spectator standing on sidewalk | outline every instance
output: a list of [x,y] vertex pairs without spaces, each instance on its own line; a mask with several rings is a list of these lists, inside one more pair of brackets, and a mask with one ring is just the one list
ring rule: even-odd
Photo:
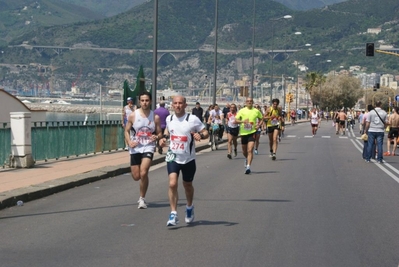
[[167,226],[175,226],[179,221],[177,213],[178,195],[178,183],[179,173],[182,173],[183,184],[187,201],[185,221],[188,224],[194,221],[194,207],[193,202],[194,192],[194,188],[192,184],[196,170],[196,160],[195,141],[199,141],[208,137],[208,133],[203,123],[195,116],[185,112],[187,105],[185,96],[174,96],[172,104],[175,114],[168,116],[166,121],[167,125],[164,138],[160,140],[160,145],[165,146],[166,140],[170,139],[169,150],[165,157],[169,179],[169,189],[168,193],[171,211],[167,222]]
[[155,150],[157,140],[162,137],[161,131],[160,118],[150,109],[151,103],[151,94],[148,92],[144,92],[139,95],[140,107],[130,114],[127,121],[125,129],[125,141],[129,144],[130,162],[132,178],[136,181],[140,181],[140,197],[138,201],[138,209],[146,209],[147,205],[145,198],[149,183],[148,173]]
[[[130,97],[128,97],[127,100],[127,105],[123,108],[122,113],[122,126],[124,129],[127,122],[129,116],[136,108],[134,104],[133,103],[133,99]],[[128,149],[128,145],[126,142],[125,147],[126,152]]]
[[[169,110],[165,108],[165,102],[163,101],[161,101],[158,108],[154,110],[154,113],[159,116],[160,119],[161,131],[162,136],[166,127],[166,117],[170,115]],[[157,140],[158,153],[161,154],[163,153],[163,150],[158,141]]]
[[204,112],[202,107],[201,107],[199,102],[196,102],[196,106],[192,109],[192,114],[196,116],[200,119],[201,122],[203,122],[203,114]]
[[386,125],[387,113],[381,109],[382,102],[378,101],[375,108],[369,112],[366,121],[365,132],[368,136],[368,146],[366,162],[370,162],[374,142],[376,139],[377,151],[377,163],[382,163],[383,159],[383,149],[384,133]]

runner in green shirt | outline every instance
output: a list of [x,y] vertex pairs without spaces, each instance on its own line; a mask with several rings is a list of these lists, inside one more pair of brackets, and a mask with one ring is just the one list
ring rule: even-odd
[[238,111],[235,123],[240,124],[240,132],[242,148],[242,151],[245,158],[245,174],[251,173],[250,166],[252,162],[253,157],[253,153],[255,141],[255,133],[261,126],[263,122],[263,116],[261,112],[257,109],[253,107],[253,98],[246,98],[246,106]]

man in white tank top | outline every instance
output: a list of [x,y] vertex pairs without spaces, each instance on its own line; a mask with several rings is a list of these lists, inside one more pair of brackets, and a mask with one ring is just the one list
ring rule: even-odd
[[145,196],[147,191],[149,182],[148,177],[148,173],[156,146],[156,141],[162,137],[160,122],[160,118],[150,109],[151,101],[151,94],[148,92],[142,92],[139,97],[140,105],[141,107],[130,114],[126,123],[125,130],[125,140],[129,146],[131,173],[132,176],[135,181],[140,181],[140,197],[138,203],[138,209],[147,209],[147,204],[145,200]]
[[192,184],[196,170],[195,153],[195,141],[199,141],[208,137],[208,132],[203,124],[197,116],[185,112],[187,105],[185,97],[181,96],[174,96],[172,104],[175,114],[167,116],[166,122],[165,137],[159,141],[161,146],[165,146],[166,139],[170,140],[169,148],[165,158],[167,164],[167,168],[169,179],[169,199],[171,211],[167,222],[167,226],[175,226],[179,221],[177,214],[178,188],[178,181],[179,173],[182,173],[183,184],[187,201],[185,221],[188,224],[194,221],[194,208],[193,203],[194,189]]

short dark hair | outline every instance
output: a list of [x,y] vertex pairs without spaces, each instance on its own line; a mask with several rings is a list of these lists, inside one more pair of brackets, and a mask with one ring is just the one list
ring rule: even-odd
[[200,105],[200,103],[198,102],[196,102],[196,105]]
[[147,91],[144,91],[140,93],[138,97],[139,99],[140,100],[141,100],[141,96],[146,95],[148,96],[151,101],[152,99],[152,94],[151,93]]
[[381,107],[382,103],[381,101],[377,101],[376,103],[376,107]]
[[278,106],[279,102],[279,99],[276,98],[272,100],[272,103],[275,103],[276,102]]
[[373,110],[373,106],[370,104],[368,105],[367,106],[367,110],[369,111]]

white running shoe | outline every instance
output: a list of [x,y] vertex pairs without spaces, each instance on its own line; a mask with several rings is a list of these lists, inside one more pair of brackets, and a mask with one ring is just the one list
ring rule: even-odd
[[194,207],[193,205],[191,209],[188,209],[186,206],[186,211],[185,222],[188,224],[193,222],[194,220]]
[[140,197],[140,199],[138,201],[139,205],[138,203],[138,209],[147,209],[147,204],[144,198]]
[[167,223],[167,226],[176,226],[179,222],[178,216],[177,213],[172,213],[169,215],[169,219]]

